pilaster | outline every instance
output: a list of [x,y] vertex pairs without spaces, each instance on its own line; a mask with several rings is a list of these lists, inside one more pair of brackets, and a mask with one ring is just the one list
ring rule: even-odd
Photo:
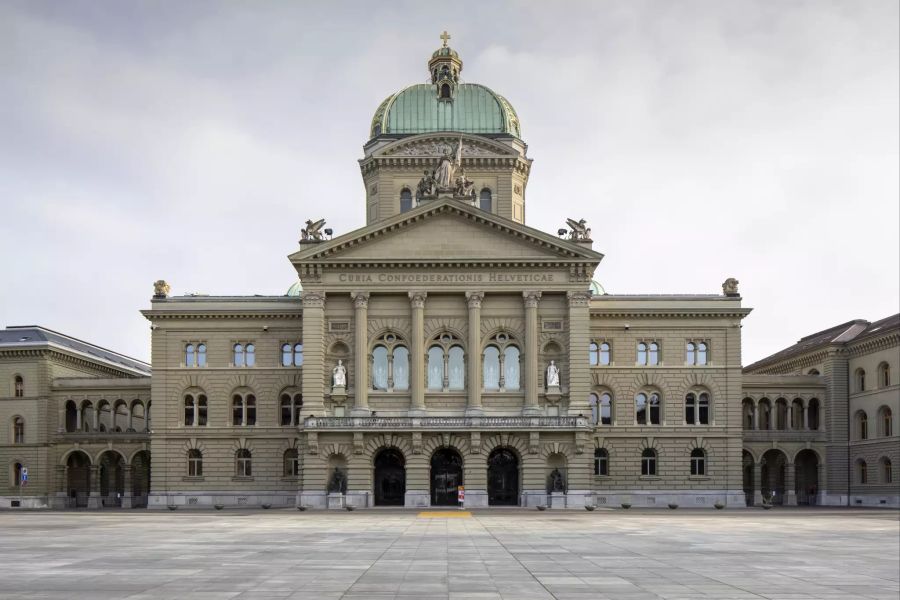
[[468,343],[467,380],[466,384],[468,393],[466,415],[483,415],[483,410],[481,394],[482,382],[480,375],[481,371],[481,307],[484,296],[484,292],[466,292],[468,311]]
[[325,357],[324,341],[325,319],[324,313],[325,301],[325,292],[311,291],[304,291],[302,298],[303,311],[302,318],[303,323],[302,330],[305,357],[302,369],[302,392],[305,406],[309,408],[310,414],[320,415],[324,413]]
[[423,291],[410,291],[408,295],[410,300],[411,314],[411,366],[410,370],[411,386],[411,403],[409,411],[411,415],[417,414],[421,415],[425,413],[425,376],[424,321],[424,310],[427,293]]
[[530,290],[523,292],[525,311],[525,346],[524,353],[525,403],[523,415],[537,415],[541,413],[538,404],[538,346],[537,309],[542,295],[540,291]]
[[368,353],[368,310],[369,293],[358,291],[351,293],[354,309],[354,391],[355,403],[353,411],[353,416],[365,416],[369,414],[368,397],[369,382],[368,375],[369,366]]
[[569,312],[568,326],[569,340],[569,368],[568,397],[569,415],[576,416],[580,414],[588,415],[590,411],[588,400],[591,384],[587,350],[590,342],[590,317],[589,313],[590,292],[567,292]]

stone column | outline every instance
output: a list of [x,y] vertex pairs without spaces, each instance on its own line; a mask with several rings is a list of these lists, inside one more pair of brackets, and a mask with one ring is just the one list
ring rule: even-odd
[[82,431],[82,409],[76,405],[76,429],[77,433]]
[[132,487],[133,465],[123,465],[123,487],[122,508],[132,508],[133,504],[132,493]]
[[755,399],[752,404],[752,408],[753,412],[752,417],[752,430],[759,430],[759,407],[758,403]]
[[568,322],[569,336],[569,354],[568,383],[561,380],[561,384],[568,384],[569,416],[575,416],[582,414],[590,416],[590,407],[587,400],[591,389],[591,376],[587,350],[590,343],[590,291],[582,292],[568,292],[569,318]]
[[425,367],[424,326],[424,309],[427,293],[423,291],[412,291],[408,293],[411,307],[410,374],[411,392],[411,403],[409,411],[409,415],[425,415],[425,382],[426,378]]
[[762,466],[760,462],[755,462],[753,469],[753,502],[754,506],[760,506],[763,500],[762,493]]
[[101,472],[100,465],[90,465],[89,470],[90,475],[89,488],[88,509],[97,509],[101,508],[100,485],[100,474]]
[[369,292],[351,292],[354,308],[354,339],[355,343],[354,352],[354,387],[355,403],[352,416],[368,416],[370,412],[368,404],[368,391],[369,385],[368,370],[368,323],[367,310],[369,298]]
[[809,422],[808,405],[808,401],[804,401],[802,405],[803,420],[803,424],[802,426],[804,431],[809,430]]
[[193,426],[199,426],[199,415],[200,401],[199,396],[193,399]]
[[304,403],[309,409],[310,415],[324,416],[325,372],[325,358],[324,337],[325,323],[324,308],[326,298],[324,292],[304,290],[301,299],[303,308],[302,319],[302,335],[304,347],[304,364],[302,370],[302,391]]
[[528,415],[537,415],[541,413],[538,404],[538,350],[538,323],[537,310],[541,295],[540,291],[523,291],[525,310],[525,344],[524,353],[525,403],[523,414]]
[[482,357],[481,348],[481,306],[484,296],[484,292],[466,292],[468,311],[468,334],[467,343],[468,347],[467,358],[467,415],[478,416],[483,414],[481,391],[482,384],[481,373],[481,361]]
[[790,506],[797,506],[797,500],[795,487],[796,485],[796,477],[795,473],[796,469],[795,464],[791,463],[786,463],[785,468],[785,491],[784,504]]

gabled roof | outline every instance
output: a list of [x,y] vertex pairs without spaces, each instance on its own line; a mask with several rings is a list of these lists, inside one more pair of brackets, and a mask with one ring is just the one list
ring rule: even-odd
[[875,322],[871,322],[861,319],[852,320],[809,335],[802,338],[795,344],[760,360],[745,367],[745,372],[749,372],[785,361],[832,345],[856,342],[869,337],[873,337],[894,328],[900,328],[900,313]]
[[135,375],[146,376],[151,374],[151,366],[144,362],[40,326],[31,325],[27,326],[9,326],[4,330],[0,330],[0,349],[54,348],[69,351],[80,355],[85,359],[102,364],[107,368],[112,367]]
[[[482,210],[454,199],[440,199],[425,203],[411,210],[348,233],[332,240],[302,245],[301,249],[288,257],[293,263],[322,262],[385,263],[385,258],[367,259],[355,251],[366,245],[368,251],[376,246],[380,241],[409,232],[446,217],[451,217],[469,223],[472,239],[477,239],[477,235],[496,236],[495,240],[505,240],[509,242],[506,250],[501,246],[494,255],[487,255],[476,259],[467,257],[463,258],[440,254],[440,244],[435,244],[435,256],[423,256],[421,248],[414,248],[408,245],[411,254],[404,256],[402,248],[389,261],[405,264],[416,262],[426,262],[430,264],[485,262],[547,262],[598,263],[604,255],[579,244],[568,241]],[[502,254],[513,246],[512,242],[534,251],[526,254]],[[441,242],[441,231],[436,231],[435,242]]]

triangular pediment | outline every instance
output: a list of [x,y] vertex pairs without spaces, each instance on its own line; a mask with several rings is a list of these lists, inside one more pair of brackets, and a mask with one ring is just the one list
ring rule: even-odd
[[435,265],[453,263],[598,263],[603,255],[580,245],[486,212],[456,200],[442,199],[425,204],[413,210],[328,241],[305,245],[290,257],[293,263],[323,262],[399,264],[426,263]]
[[463,142],[461,152],[463,159],[468,158],[495,157],[499,156],[514,157],[520,155],[515,149],[501,143],[479,136],[449,132],[436,134],[425,134],[401,139],[391,143],[373,152],[373,157],[439,157],[450,150],[461,138]]

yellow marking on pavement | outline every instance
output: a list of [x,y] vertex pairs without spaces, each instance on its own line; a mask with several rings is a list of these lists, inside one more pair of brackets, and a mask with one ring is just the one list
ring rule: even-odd
[[467,511],[424,511],[417,514],[418,518],[471,518],[471,512]]

